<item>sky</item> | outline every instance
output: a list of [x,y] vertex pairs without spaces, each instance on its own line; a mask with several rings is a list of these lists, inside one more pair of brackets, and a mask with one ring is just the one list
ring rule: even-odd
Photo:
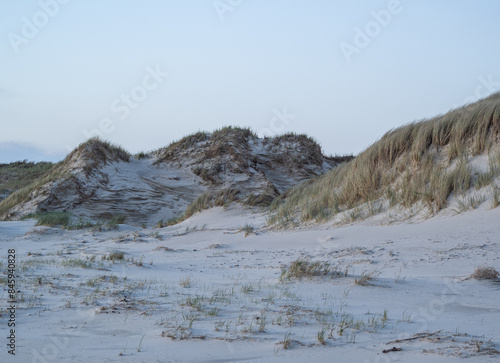
[[209,131],[228,125],[250,127],[260,135],[272,136],[286,132],[306,133],[318,141],[326,154],[357,154],[379,139],[388,130],[413,121],[432,117],[500,90],[500,49],[498,45],[500,2],[493,0],[379,0],[363,1],[340,0],[98,0],[1,0],[0,8],[0,162],[28,159],[57,161],[90,136],[99,136],[134,153],[153,150],[199,130]]

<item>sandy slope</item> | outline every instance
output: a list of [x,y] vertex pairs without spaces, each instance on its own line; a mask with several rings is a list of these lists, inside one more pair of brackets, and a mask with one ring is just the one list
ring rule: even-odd
[[[482,209],[456,216],[437,217],[418,224],[383,226],[361,224],[336,228],[326,225],[292,231],[270,231],[265,229],[265,216],[236,207],[225,210],[217,208],[198,214],[176,226],[160,229],[142,229],[123,225],[116,231],[66,231],[44,227],[34,227],[34,221],[0,222],[0,243],[5,271],[7,249],[16,248],[19,297],[16,358],[9,356],[3,343],[0,352],[0,361],[25,362],[112,361],[135,362],[244,362],[291,361],[332,362],[451,362],[455,361],[486,362],[499,361],[500,339],[500,281],[465,280],[478,266],[487,265],[500,269],[500,208],[493,210]],[[348,275],[332,278],[328,276],[305,280],[279,281],[281,270],[295,260],[307,256],[312,260],[327,261]],[[1,330],[6,342],[6,286],[2,279],[1,309]],[[124,260],[111,261],[101,259],[116,250],[124,252]],[[355,280],[369,273],[376,277],[365,286],[356,284]],[[256,233],[246,236],[238,230],[245,224],[254,225]],[[437,333],[429,336],[397,343],[387,343],[395,340],[415,337],[416,333]],[[283,342],[288,334],[291,347],[283,350]],[[402,351],[381,353],[396,346]],[[322,330],[324,334],[324,345],[317,338]]]
[[[225,205],[228,199],[242,201],[255,206],[268,204],[281,193],[302,182],[330,170],[350,157],[328,157],[322,154],[320,146],[313,140],[304,135],[287,134],[272,138],[261,139],[246,130],[234,128],[226,128],[206,135],[199,141],[195,134],[149,154],[132,157],[123,150],[100,140],[91,139],[71,152],[63,162],[54,167],[53,175],[36,188],[0,214],[1,220],[17,220],[31,213],[51,211],[69,211],[74,217],[86,220],[101,221],[124,215],[128,224],[153,226],[181,215],[191,203],[204,193],[212,197],[212,202],[219,199],[214,205]],[[222,193],[227,199],[220,199]]]

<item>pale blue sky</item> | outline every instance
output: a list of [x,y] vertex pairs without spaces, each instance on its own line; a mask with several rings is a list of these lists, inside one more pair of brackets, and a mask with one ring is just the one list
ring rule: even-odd
[[[307,0],[71,0],[11,1],[1,0],[0,5],[0,163],[21,159],[56,161],[98,129],[103,137],[134,152],[156,149],[197,130],[211,130],[226,125],[248,126],[260,133],[290,131],[309,134],[319,141],[327,154],[359,153],[390,129],[421,118],[431,117],[500,89],[500,49],[498,45],[500,2],[493,0],[389,1]],[[277,112],[289,116],[284,122],[276,117]],[[345,49],[353,50],[358,49],[346,58]]]

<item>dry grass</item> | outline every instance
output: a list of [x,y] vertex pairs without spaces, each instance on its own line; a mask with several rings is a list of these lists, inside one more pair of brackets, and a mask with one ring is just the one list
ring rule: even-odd
[[356,285],[365,286],[370,286],[372,281],[373,281],[377,278],[376,277],[380,275],[380,271],[373,271],[369,272],[367,271],[363,271],[361,275],[357,279],[356,277],[354,282]]
[[174,225],[183,221],[200,211],[211,208],[215,206],[221,206],[226,207],[232,202],[237,200],[237,197],[240,192],[234,188],[227,188],[217,192],[207,192],[203,193],[196,198],[192,203],[190,203],[183,214],[177,217],[172,218],[165,224],[162,219],[155,227],[159,228],[170,225]]
[[57,226],[68,227],[70,220],[70,214],[66,212],[44,212],[46,213],[41,213],[37,215],[38,221],[36,225],[48,226],[52,227]]
[[[321,147],[314,139],[306,135],[293,133],[286,133],[270,138],[265,138],[265,143],[268,147],[270,151],[271,159],[278,163],[286,165],[291,168],[299,168],[303,166],[312,164],[321,165],[323,162],[323,155]],[[292,159],[291,155],[295,155]]]
[[245,238],[249,235],[255,233],[254,228],[255,227],[247,223],[239,230],[242,232],[244,232],[244,236]]
[[124,252],[120,251],[114,251],[110,252],[107,258],[107,260],[115,261],[116,260],[123,260],[124,258]]
[[480,280],[486,280],[497,279],[499,275],[499,272],[492,267],[477,267],[474,272],[469,278]]
[[23,188],[31,184],[35,180],[44,176],[53,168],[54,164],[49,162],[40,162],[36,163],[32,162],[24,161],[13,162],[8,164],[0,164],[0,195],[3,194],[10,193]]
[[[407,208],[421,201],[434,214],[446,206],[451,193],[462,195],[478,181],[472,178],[468,162],[469,157],[489,152],[500,137],[500,92],[489,97],[432,119],[412,123],[387,132],[381,139],[352,160],[340,166],[311,182],[299,185],[281,197],[276,199],[271,206],[272,214],[269,219],[270,224],[285,226],[310,220],[325,221],[337,214],[369,202],[386,198],[390,200],[392,205],[401,205]],[[494,161],[490,171],[492,175],[485,177],[489,182],[498,176],[498,162]]]
[[119,146],[110,143],[110,142],[103,140],[98,137],[93,137],[82,143],[75,149],[71,153],[67,155],[63,162],[66,165],[71,165],[73,161],[80,159],[85,162],[84,169],[87,175],[88,175],[97,168],[114,161],[119,161],[130,162],[131,154]]
[[255,206],[266,207],[270,206],[275,198],[275,195],[268,193],[260,193],[262,194],[251,193],[242,201],[244,205],[245,204],[251,206]]
[[280,280],[284,280],[297,279],[307,278],[311,278],[319,276],[329,276],[333,277],[340,276],[345,276],[345,274],[341,272],[335,267],[331,266],[328,262],[320,261],[311,261],[308,259],[298,259],[293,261],[289,267],[282,269]]
[[158,156],[156,163],[177,160],[193,147],[200,146],[201,142],[208,144],[204,153],[204,159],[210,159],[222,155],[226,155],[234,145],[246,145],[250,137],[258,137],[249,128],[245,128],[226,126],[211,133],[203,131],[196,132],[170,144],[169,146],[160,149],[156,152]]
[[160,155],[157,162],[161,162],[169,160],[175,159],[180,152],[192,147],[196,146],[198,143],[206,141],[209,137],[209,133],[200,131],[198,132],[187,136],[177,141],[173,142],[165,148],[158,150],[158,152]]
[[20,203],[29,199],[33,192],[39,189],[46,184],[65,177],[64,166],[63,162],[59,162],[46,170],[38,177],[31,180],[31,182],[10,194],[9,196],[0,202],[0,220],[5,219],[10,209]]

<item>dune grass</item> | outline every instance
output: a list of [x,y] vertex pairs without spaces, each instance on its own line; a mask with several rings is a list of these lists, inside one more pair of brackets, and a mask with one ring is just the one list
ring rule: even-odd
[[38,213],[35,217],[39,220],[36,225],[48,226],[51,227],[60,226],[66,228],[70,223],[70,214],[66,212],[46,212],[42,213]]
[[127,216],[125,215],[116,215],[111,218],[111,219],[107,221],[106,226],[107,227],[110,229],[117,229],[119,224],[122,224],[126,222]]
[[277,226],[285,226],[308,221],[325,221],[337,214],[372,201],[386,199],[390,201],[391,206],[399,205],[410,207],[419,201],[427,206],[432,213],[436,213],[447,205],[448,198],[452,192],[461,196],[473,185],[492,183],[497,176],[500,163],[493,157],[489,175],[483,175],[480,182],[473,178],[467,161],[469,157],[490,152],[500,136],[500,92],[473,104],[467,105],[432,119],[415,122],[387,132],[382,138],[352,160],[336,168],[313,181],[299,185],[272,203],[269,224]]
[[283,281],[303,278],[308,279],[315,277],[324,276],[338,277],[339,276],[345,276],[345,274],[338,270],[338,268],[324,261],[312,261],[307,258],[299,258],[291,263],[288,267],[282,269],[280,279]]
[[105,140],[103,140],[98,137],[93,137],[82,143],[70,153],[66,157],[63,162],[64,166],[71,165],[72,160],[79,158],[85,161],[83,168],[86,174],[88,175],[97,168],[105,165],[112,161],[120,161],[129,162],[131,157],[130,153],[121,147],[113,144]]
[[48,162],[39,162],[37,163],[25,161],[20,161],[7,164],[0,164],[0,194],[3,193],[13,192],[27,186],[37,179],[44,176],[55,164]]
[[163,227],[177,224],[187,219],[196,213],[202,211],[202,210],[211,208],[215,206],[221,206],[226,207],[232,202],[237,200],[237,195],[241,192],[234,188],[226,188],[219,191],[208,191],[203,193],[187,206],[185,212],[178,216],[172,218],[165,222],[161,220],[156,224],[156,228],[161,228]]
[[[86,162],[84,169],[87,175],[99,165],[104,165],[112,160],[130,161],[130,154],[122,148],[96,137],[88,140],[81,144],[69,154],[68,154],[64,160],[56,164],[46,163],[40,163],[29,165],[31,163],[11,163],[9,167],[5,167],[7,171],[14,169],[20,176],[19,180],[14,185],[16,190],[10,194],[5,199],[0,202],[0,219],[5,219],[9,210],[18,204],[29,199],[32,194],[48,183],[67,177],[71,177],[68,172],[69,166],[74,158],[80,154]],[[24,171],[20,171],[20,169],[28,169]]]
[[30,195],[44,185],[61,178],[64,176],[63,167],[63,161],[51,166],[40,172],[40,174],[35,177],[27,179],[22,183],[24,185],[10,194],[5,199],[0,202],[0,219],[5,218],[6,213],[12,208],[18,204],[29,199]]
[[212,158],[216,156],[225,154],[229,151],[231,143],[238,144],[247,144],[249,137],[258,137],[250,128],[245,128],[229,126],[225,126],[212,132],[200,131],[184,137],[179,140],[173,142],[169,145],[156,151],[157,157],[156,163],[160,163],[168,161],[178,160],[186,151],[200,143],[206,142],[210,144],[205,154],[206,159]]

